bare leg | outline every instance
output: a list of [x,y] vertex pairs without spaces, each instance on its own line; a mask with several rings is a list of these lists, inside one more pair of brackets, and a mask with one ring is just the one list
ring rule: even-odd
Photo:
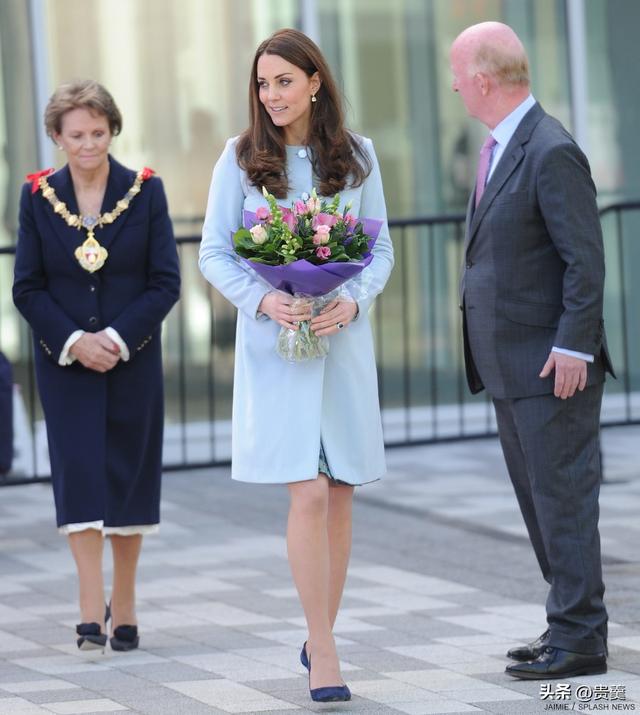
[[354,487],[340,485],[329,488],[328,525],[328,530],[330,561],[329,601],[329,618],[332,629],[335,623],[340,604],[345,583],[351,550],[352,534],[352,510]]
[[327,476],[320,474],[317,479],[288,484],[291,499],[287,533],[288,557],[294,580],[304,610],[309,632],[309,641],[313,643],[311,687],[315,688],[342,684],[335,644],[329,615],[330,567],[328,525],[329,493],[330,489]]
[[112,625],[114,629],[121,625],[137,625],[135,606],[135,591],[137,566],[142,544],[142,534],[128,536],[110,535],[114,563],[111,605],[112,609]]
[[106,631],[104,622],[105,608],[104,583],[102,569],[102,562],[104,539],[100,531],[93,529],[87,529],[80,532],[69,534],[68,539],[69,545],[76,564],[79,580],[79,588],[81,623],[90,623],[94,622],[100,624],[101,632]]

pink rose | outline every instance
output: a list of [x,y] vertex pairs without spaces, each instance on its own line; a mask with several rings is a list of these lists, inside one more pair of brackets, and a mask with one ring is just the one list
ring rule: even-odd
[[331,255],[331,251],[330,247],[326,246],[321,246],[316,249],[316,254],[318,258],[324,259],[328,259]]
[[338,219],[336,216],[330,214],[324,213],[320,213],[313,217],[312,223],[312,227],[316,229],[321,226],[326,226],[330,227],[334,226]]
[[296,224],[296,217],[292,211],[288,209],[282,208],[282,218],[283,222],[287,225],[289,229],[293,232],[294,228]]
[[304,202],[300,200],[296,200],[294,204],[294,212],[298,215],[302,215],[307,212],[305,211],[307,210],[305,202]]
[[329,226],[319,226],[316,230],[316,232],[313,237],[313,243],[316,245],[323,245],[328,243],[330,239],[330,230],[331,230]]
[[262,206],[256,209],[256,216],[259,221],[269,220],[272,218],[268,208]]
[[347,213],[344,217],[344,221],[347,226],[352,229],[355,228],[356,224],[357,224],[357,220],[354,216],[349,213]]
[[328,243],[330,239],[330,234],[331,228],[326,225],[319,225],[316,229],[313,239],[314,245],[324,245]]

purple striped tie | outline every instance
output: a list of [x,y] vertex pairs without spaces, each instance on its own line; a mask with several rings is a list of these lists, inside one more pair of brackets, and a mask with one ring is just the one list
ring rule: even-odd
[[477,209],[485,189],[493,148],[497,143],[491,134],[490,134],[485,141],[480,152],[480,158],[477,171],[476,184],[476,190],[475,205]]

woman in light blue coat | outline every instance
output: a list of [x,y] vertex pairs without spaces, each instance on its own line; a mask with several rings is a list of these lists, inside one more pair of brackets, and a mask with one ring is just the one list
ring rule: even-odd
[[[340,97],[322,53],[310,39],[296,30],[282,29],[260,45],[254,58],[250,86],[250,127],[239,137],[230,139],[214,169],[200,251],[200,267],[205,277],[238,309],[233,402],[232,477],[245,482],[288,484],[291,501],[287,532],[289,561],[308,624],[309,637],[301,652],[301,661],[309,670],[311,695],[315,701],[348,700],[351,694],[342,680],[332,631],[344,587],[351,544],[351,514],[353,486],[377,480],[386,473],[374,351],[368,312],[374,297],[382,291],[394,264],[379,167],[371,141],[345,130]],[[263,185],[287,207],[296,199],[306,199],[314,186],[322,197],[340,193],[342,209],[350,201],[352,215],[384,220],[369,266],[346,286],[354,299],[334,301],[310,322],[316,335],[329,335],[330,349],[328,357],[290,364],[276,354],[275,348],[280,327],[296,329],[298,322],[312,317],[308,307],[295,305],[290,295],[276,291],[234,256],[229,237],[241,225],[243,209],[253,211],[266,204],[262,194]]]

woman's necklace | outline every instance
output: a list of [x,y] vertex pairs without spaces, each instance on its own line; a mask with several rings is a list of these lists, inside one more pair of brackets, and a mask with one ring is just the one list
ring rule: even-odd
[[35,190],[39,189],[52,206],[55,213],[59,215],[69,226],[87,230],[87,238],[81,245],[76,248],[74,255],[83,269],[91,273],[97,271],[104,266],[108,256],[107,250],[96,240],[94,232],[96,229],[112,223],[128,208],[131,201],[140,191],[142,183],[148,179],[154,174],[153,170],[146,167],[137,173],[134,183],[124,196],[111,211],[92,216],[71,213],[64,202],[60,201],[52,187],[48,183],[47,178],[51,170],[28,176]]

